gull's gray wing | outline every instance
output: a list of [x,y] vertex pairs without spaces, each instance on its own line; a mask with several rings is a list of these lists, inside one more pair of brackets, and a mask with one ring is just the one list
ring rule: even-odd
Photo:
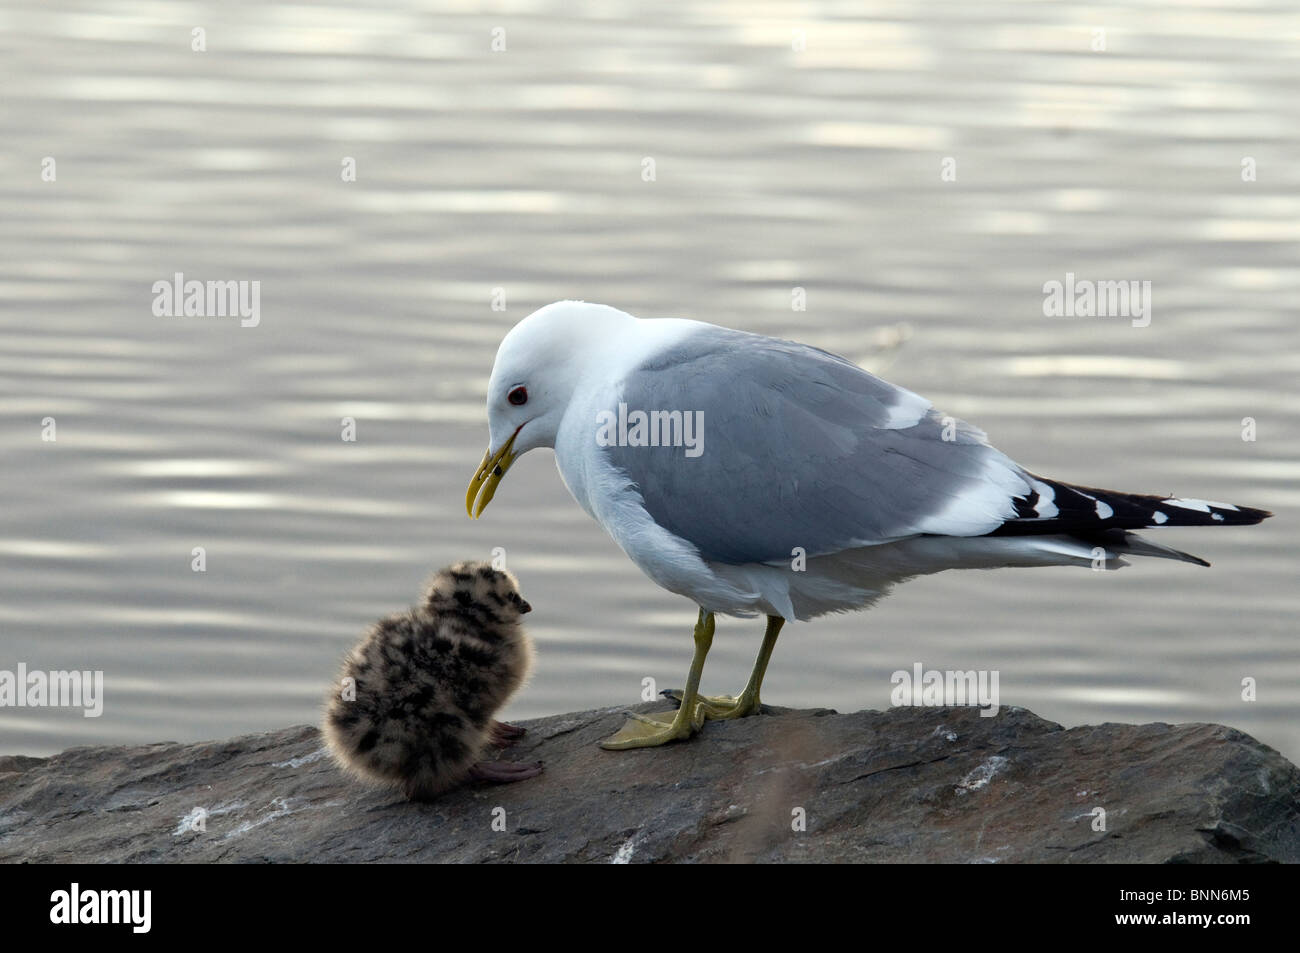
[[727,563],[788,562],[797,546],[810,556],[926,533],[957,536],[983,535],[1017,515],[1014,498],[1032,496],[1035,479],[985,442],[982,431],[937,412],[920,396],[885,382],[844,359],[812,347],[702,324],[700,330],[639,365],[624,378],[618,398],[628,419],[636,410],[690,413],[703,424],[699,456],[688,456],[686,446],[604,446],[607,459],[635,484],[651,517],[660,525],[694,545],[704,558]]

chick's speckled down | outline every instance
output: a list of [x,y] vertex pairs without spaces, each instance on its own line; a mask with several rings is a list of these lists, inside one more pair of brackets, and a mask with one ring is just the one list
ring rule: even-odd
[[521,624],[521,616],[531,608],[521,596],[514,575],[485,563],[461,562],[438,572],[431,581],[419,606],[379,620],[347,657],[329,699],[323,730],[328,747],[339,766],[365,781],[401,788],[411,799],[427,799],[470,777],[499,781],[523,780],[540,773],[541,765],[481,761],[490,743],[507,744],[523,732],[492,719],[525,680],[532,665],[532,645]]

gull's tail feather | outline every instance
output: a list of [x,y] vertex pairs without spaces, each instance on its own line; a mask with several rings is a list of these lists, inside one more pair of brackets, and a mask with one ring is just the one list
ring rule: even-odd
[[1153,542],[1135,533],[1124,530],[1106,530],[1091,537],[1081,536],[1077,537],[1087,542],[1093,542],[1106,548],[1119,555],[1135,555],[1169,559],[1187,562],[1206,567],[1211,565],[1208,561],[1198,556]]
[[[1130,493],[1073,485],[1032,476],[1034,489],[1026,498],[1015,498],[1016,516],[988,535],[1032,535],[1065,533],[1087,538],[1114,530],[1146,529],[1167,526],[1254,525],[1273,514],[1264,510],[1196,499]],[[1145,542],[1144,546],[1162,549],[1165,558],[1184,558],[1201,563],[1197,558]]]

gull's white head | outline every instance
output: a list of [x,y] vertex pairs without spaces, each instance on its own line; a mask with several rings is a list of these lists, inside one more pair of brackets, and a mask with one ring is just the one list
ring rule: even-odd
[[466,508],[476,518],[490,502],[502,477],[516,458],[531,449],[554,446],[559,427],[573,395],[587,368],[598,362],[607,349],[611,334],[619,324],[637,319],[609,306],[566,300],[545,306],[523,319],[504,338],[497,353],[488,388],[489,448],[467,490]]

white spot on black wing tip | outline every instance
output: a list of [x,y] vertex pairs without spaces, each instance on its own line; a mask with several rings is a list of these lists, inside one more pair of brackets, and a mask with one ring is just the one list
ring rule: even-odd
[[1054,488],[1049,484],[1039,480],[1031,478],[1031,483],[1037,498],[1034,502],[1034,514],[1039,518],[1047,519],[1055,517],[1060,513],[1055,501],[1056,496]]

